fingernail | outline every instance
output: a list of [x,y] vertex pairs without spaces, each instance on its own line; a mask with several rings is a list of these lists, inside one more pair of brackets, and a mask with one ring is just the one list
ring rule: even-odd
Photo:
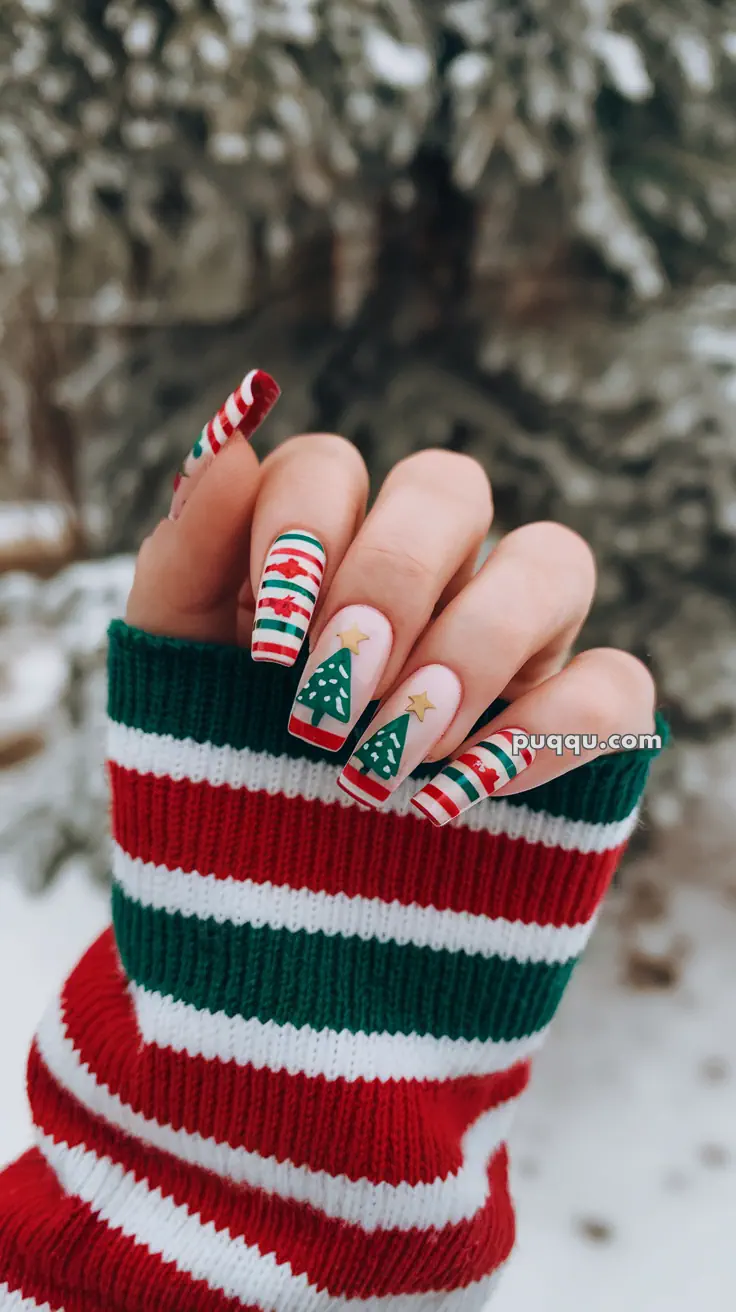
[[513,735],[526,732],[517,728],[506,728],[477,743],[448,765],[429,783],[424,786],[411,800],[413,806],[436,825],[442,826],[478,802],[492,795],[532,764],[536,754],[530,746],[514,752]]
[[293,665],[299,653],[311,619],[322,582],[326,560],[325,550],[317,537],[300,529],[283,533],[274,541],[267,555],[257,597],[251,651],[254,660],[275,662],[285,666]]
[[169,519],[176,520],[192,487],[191,480],[208,466],[233,434],[238,433],[248,440],[266,416],[280,395],[280,389],[274,379],[264,371],[256,369],[249,372],[212,419],[205,426],[175,478]]
[[462,689],[459,678],[446,666],[435,664],[422,667],[400,685],[378,712],[337,781],[340,787],[356,800],[368,806],[379,807],[405,778],[426,756],[440,739],[454,718],[462,696]]
[[345,607],[336,613],[322,633],[304,671],[291,713],[288,728],[292,735],[332,751],[339,749],[372,697],[386,667],[393,641],[393,631],[389,620],[373,607],[355,604]]

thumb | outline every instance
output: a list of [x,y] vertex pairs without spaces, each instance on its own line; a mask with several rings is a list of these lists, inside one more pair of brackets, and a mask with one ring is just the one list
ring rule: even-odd
[[163,520],[141,548],[126,613],[127,623],[151,633],[202,641],[235,642],[238,592],[249,571],[250,525],[260,480],[260,470],[255,452],[247,442],[238,438],[228,443],[200,476],[176,521]]

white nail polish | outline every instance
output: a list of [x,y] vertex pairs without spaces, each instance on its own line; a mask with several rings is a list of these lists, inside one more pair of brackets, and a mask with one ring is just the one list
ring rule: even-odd
[[251,647],[252,658],[257,661],[268,661],[291,667],[296,661],[310,623],[324,575],[326,553],[318,538],[302,529],[284,532],[274,541],[267,555],[257,597]]

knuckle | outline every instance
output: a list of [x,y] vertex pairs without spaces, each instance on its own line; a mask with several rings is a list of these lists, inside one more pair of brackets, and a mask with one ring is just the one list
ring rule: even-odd
[[368,488],[368,473],[364,460],[357,448],[346,438],[338,434],[322,432],[315,432],[292,437],[281,443],[264,461],[264,468],[290,460],[307,458],[340,464],[341,468],[346,468]]
[[361,573],[368,579],[377,581],[380,577],[381,586],[387,585],[393,590],[399,588],[403,591],[408,591],[415,587],[425,590],[434,580],[434,569],[425,559],[407,550],[405,546],[390,539],[382,542],[366,543],[361,547],[358,563]]
[[595,723],[600,733],[633,730],[645,714],[653,715],[656,698],[656,691],[652,674],[642,661],[630,653],[614,648],[594,648],[578,655],[574,662],[583,676],[582,693],[589,719]]
[[563,562],[567,568],[573,567],[578,570],[584,570],[595,579],[596,563],[592,547],[576,530],[556,521],[539,520],[523,526],[508,535],[509,539],[518,537],[527,547],[530,543],[547,559]]
[[449,451],[439,448],[430,448],[409,455],[396,464],[386,480],[387,484],[409,482],[415,485],[424,485],[434,492],[439,488],[446,498],[461,498],[467,509],[476,508],[483,513],[488,514],[492,505],[491,486],[485,470],[478,460],[464,453]]
[[330,433],[312,433],[308,439],[314,452],[330,459],[337,459],[351,462],[360,467],[365,468],[363,460],[357,448],[348,439],[341,435]]

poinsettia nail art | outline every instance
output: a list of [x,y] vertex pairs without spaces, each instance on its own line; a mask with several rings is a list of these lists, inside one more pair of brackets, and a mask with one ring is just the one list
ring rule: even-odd
[[257,597],[251,651],[254,660],[275,662],[287,666],[293,665],[299,653],[313,613],[322,582],[326,561],[325,550],[317,537],[300,529],[283,533],[273,543],[267,555]]
[[505,728],[476,743],[443,769],[432,781],[424,786],[411,800],[414,807],[436,825],[442,826],[478,802],[492,795],[532,764],[536,753],[530,746],[514,751],[514,735],[525,732],[517,728]]
[[388,662],[393,640],[393,631],[389,619],[372,607],[355,604],[338,611],[323,631],[305,668],[289,721],[289,731],[295,736],[332,751],[339,749],[372,697]]
[[454,718],[462,696],[461,680],[447,667],[437,664],[422,667],[401,684],[378,712],[338,779],[339,786],[356,800],[367,806],[379,807],[405,778],[426,756],[443,735]]

